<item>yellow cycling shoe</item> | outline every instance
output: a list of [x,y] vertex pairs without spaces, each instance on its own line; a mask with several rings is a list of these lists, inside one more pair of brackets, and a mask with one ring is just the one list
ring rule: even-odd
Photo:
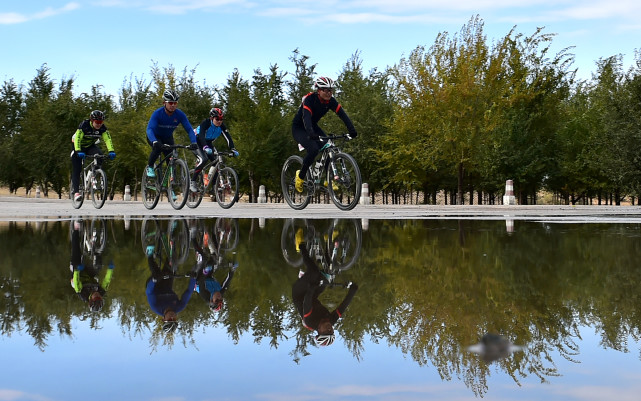
[[[332,188],[334,191],[338,191],[339,189],[338,185],[333,181],[332,184]],[[324,186],[327,187],[328,187],[328,182],[326,181],[324,181]]]
[[[339,234],[339,231],[335,230],[333,230],[332,233],[332,241],[334,241]],[[325,234],[324,236],[324,240],[327,241],[329,238],[328,234]]]
[[302,193],[303,191],[304,180],[299,177],[300,170],[297,170],[295,176],[296,176],[295,181],[295,188],[297,192]]
[[300,245],[303,241],[304,243],[304,236],[303,229],[301,228],[299,228],[296,233],[295,236],[295,248],[297,252],[300,252]]

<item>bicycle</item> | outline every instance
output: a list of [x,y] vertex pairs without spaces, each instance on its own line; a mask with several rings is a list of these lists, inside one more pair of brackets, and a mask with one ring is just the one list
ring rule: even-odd
[[[362,181],[359,168],[354,158],[350,155],[341,151],[333,142],[338,139],[349,139],[347,134],[331,135],[320,138],[327,141],[321,149],[314,165],[309,167],[301,193],[296,190],[295,185],[297,171],[301,170],[303,159],[298,155],[292,155],[284,163],[281,174],[281,184],[284,197],[289,206],[296,210],[302,210],[308,205],[317,191],[326,192],[334,204],[341,210],[351,210],[356,206],[360,198]],[[320,184],[324,178],[324,184]],[[301,145],[298,149],[303,150]]]
[[301,268],[303,264],[303,257],[299,248],[301,243],[305,242],[311,257],[319,264],[320,268],[332,281],[336,274],[349,269],[355,264],[360,255],[362,244],[362,227],[358,219],[332,219],[325,228],[319,230],[317,226],[323,221],[312,221],[308,219],[287,219],[283,225],[281,236],[281,248],[285,261],[291,266]]
[[[171,145],[163,144],[162,149],[172,151],[167,155],[163,155],[160,161],[154,166],[155,177],[149,177],[145,167],[142,178],[142,192],[143,204],[148,209],[154,209],[158,203],[163,192],[166,192],[169,202],[174,209],[178,210],[183,208],[187,200],[187,195],[189,192],[189,170],[186,162],[182,159],[178,157],[177,149],[190,149],[190,146],[180,145]],[[163,164],[167,164],[167,167],[163,169]]]
[[[235,156],[233,152],[223,152],[219,151],[213,147],[213,153],[216,157],[215,161],[209,161],[198,175],[196,180],[197,192],[190,192],[187,198],[187,205],[190,209],[198,207],[202,200],[205,193],[209,191],[213,191],[217,202],[222,208],[227,209],[233,206],[238,197],[238,176],[234,168],[224,165],[224,156],[231,157]],[[214,167],[214,171],[205,176],[203,172],[212,166]],[[193,168],[189,173],[191,178],[193,172]]]
[[81,176],[78,185],[78,192],[81,196],[77,201],[72,191],[73,187],[71,178],[69,186],[71,202],[74,208],[78,209],[82,206],[86,194],[85,190],[88,188],[94,207],[98,209],[102,208],[106,200],[107,192],[107,179],[106,174],[103,169],[99,166],[98,162],[108,157],[108,156],[100,154],[95,154],[91,155],[86,155],[85,158],[93,158],[93,161],[87,165],[82,161]]
[[173,218],[168,221],[166,229],[162,226],[161,221],[155,218],[145,218],[141,224],[141,240],[143,252],[148,256],[152,256],[157,259],[161,259],[164,252],[167,256],[170,265],[176,272],[180,265],[185,263],[189,255],[189,234],[185,218]]

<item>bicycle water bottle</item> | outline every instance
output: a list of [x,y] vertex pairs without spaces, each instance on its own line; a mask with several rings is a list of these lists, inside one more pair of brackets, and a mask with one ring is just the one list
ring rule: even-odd
[[316,161],[313,170],[316,183],[319,183],[320,181],[320,173],[322,169],[322,165],[323,165],[321,161]]

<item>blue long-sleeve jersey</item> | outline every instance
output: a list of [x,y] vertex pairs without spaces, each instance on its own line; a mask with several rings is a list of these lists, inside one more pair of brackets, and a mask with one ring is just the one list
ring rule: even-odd
[[164,139],[173,137],[173,132],[180,123],[189,136],[191,144],[197,142],[197,139],[193,129],[184,112],[178,109],[170,116],[165,111],[165,107],[163,106],[156,110],[152,114],[146,129],[147,137],[152,143],[158,139],[162,140]]

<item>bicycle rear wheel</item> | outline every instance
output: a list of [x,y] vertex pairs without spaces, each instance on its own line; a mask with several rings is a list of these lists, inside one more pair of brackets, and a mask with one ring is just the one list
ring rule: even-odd
[[[82,205],[84,201],[84,192],[82,188],[82,183],[79,183],[79,185],[78,192],[82,195],[78,201],[75,200],[74,195],[72,182],[71,178],[69,182],[69,186],[70,200],[71,198],[72,205],[75,209],[79,209]],[[80,180],[82,180],[82,177],[80,177]]]
[[104,204],[106,200],[107,192],[107,178],[105,172],[101,169],[96,169],[93,174],[92,182],[90,184],[90,192],[93,204],[95,208],[100,209]]
[[346,153],[339,153],[334,156],[333,164],[337,170],[332,171],[331,163],[327,172],[328,188],[330,197],[336,206],[342,210],[351,210],[358,204],[361,192],[361,174],[355,159],[350,155]]
[[281,173],[281,185],[284,198],[290,207],[296,210],[300,210],[305,208],[309,204],[313,190],[308,184],[309,180],[304,183],[302,192],[298,192],[295,187],[296,174],[302,167],[303,159],[297,155],[292,155],[284,163]]
[[187,198],[189,194],[189,170],[185,161],[181,159],[175,159],[173,165],[170,165],[168,175],[170,173],[167,191],[169,201],[173,208],[177,210],[182,209],[187,201]]
[[[142,198],[144,206],[148,209],[154,209],[159,201],[160,195],[160,187],[157,176],[155,177],[149,177],[147,174],[147,168],[145,167],[143,171],[142,182],[141,186],[142,194]],[[156,175],[159,173],[156,171]]]
[[356,219],[334,219],[326,233],[326,240],[328,249],[331,256],[332,266],[335,273],[351,268],[359,258],[362,246],[362,226],[360,220]]
[[[199,192],[189,192],[186,203],[187,207],[191,208],[195,208],[199,206],[202,201],[204,193],[203,173],[201,172],[198,176],[196,180],[196,184]],[[189,177],[192,177],[193,173],[193,168],[189,173]]]
[[222,208],[227,209],[231,207],[236,202],[238,195],[238,176],[234,169],[230,167],[226,167],[218,171],[217,177],[214,186],[215,193],[217,202]]

